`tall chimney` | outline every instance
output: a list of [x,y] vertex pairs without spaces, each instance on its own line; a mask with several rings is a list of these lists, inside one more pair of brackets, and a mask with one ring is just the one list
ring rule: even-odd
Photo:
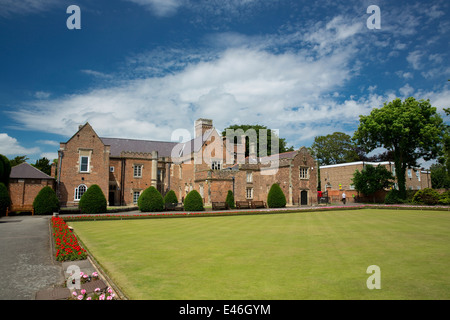
[[201,118],[195,121],[195,138],[196,138],[203,135],[207,130],[209,130],[213,128],[212,120],[210,119],[201,119]]

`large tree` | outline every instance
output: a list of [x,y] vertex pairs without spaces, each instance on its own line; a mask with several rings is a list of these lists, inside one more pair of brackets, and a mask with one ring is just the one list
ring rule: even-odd
[[406,183],[405,172],[408,167],[418,167],[417,160],[421,158],[427,161],[436,158],[442,150],[442,139],[444,131],[443,121],[440,115],[436,112],[436,108],[431,106],[429,100],[423,100],[417,101],[415,98],[411,97],[403,101],[398,98],[388,103],[384,103],[383,107],[372,110],[370,114],[366,116],[360,116],[360,123],[358,128],[354,134],[354,139],[359,146],[366,152],[370,152],[376,148],[382,147],[393,152],[396,173],[400,196],[404,199],[406,195]]
[[394,177],[390,171],[383,166],[379,165],[378,166],[366,165],[361,171],[357,170],[355,172],[352,180],[354,186],[357,191],[367,196],[375,195],[377,191],[388,188],[394,184]]
[[[281,138],[276,136],[276,132],[266,126],[260,125],[232,125],[222,130],[222,136],[227,136],[227,129],[237,132],[240,129],[242,129],[243,133],[249,133],[253,129],[256,134],[257,144],[258,147],[257,152],[257,156],[261,156],[260,152],[261,152],[264,147],[268,152],[263,155],[268,155],[290,151],[294,150],[294,146],[288,147],[285,138]],[[272,138],[272,134],[276,138],[278,138],[278,143],[279,147],[278,150],[273,150],[276,152],[272,152],[272,148],[271,144]],[[246,142],[245,156],[249,156],[249,146],[251,138],[247,137]],[[260,139],[260,133],[265,133],[263,132],[267,133],[267,139]],[[235,144],[237,142],[238,136],[233,136]],[[267,146],[262,141],[267,141]]]
[[31,165],[50,176],[51,173],[51,165],[49,159],[48,159],[45,157],[43,157],[43,158],[36,160],[35,164],[33,164]]
[[319,163],[319,165],[328,165],[349,162],[355,161],[359,160],[359,156],[357,150],[356,152],[356,147],[351,138],[351,136],[341,132],[334,132],[333,134],[329,134],[325,136],[316,136],[313,143],[310,148],[311,152],[316,159]]

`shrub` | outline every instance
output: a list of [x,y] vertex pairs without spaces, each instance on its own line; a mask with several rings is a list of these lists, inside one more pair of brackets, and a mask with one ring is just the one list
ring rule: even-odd
[[399,204],[404,202],[401,198],[399,190],[393,189],[387,193],[384,202],[386,204]]
[[98,185],[94,184],[94,185],[90,186],[82,196],[79,202],[79,208],[82,214],[83,213],[89,214],[104,213],[107,211],[107,202],[105,197],[101,189]]
[[439,199],[438,204],[445,205],[450,205],[450,191],[445,191],[444,193],[440,195]]
[[6,184],[0,183],[0,215],[5,215],[7,209],[11,203],[8,191],[5,185]]
[[195,190],[191,190],[187,195],[184,201],[184,209],[188,211],[203,211],[204,209],[203,204],[203,200],[199,193]]
[[169,190],[165,196],[164,199],[164,204],[169,203],[178,203],[178,200],[174,191],[173,190]]
[[412,202],[418,204],[434,205],[438,203],[440,197],[439,193],[434,190],[430,188],[426,188],[421,190],[417,191],[413,197]]
[[59,201],[54,190],[50,186],[46,186],[42,188],[36,196],[33,202],[33,206],[35,214],[41,215],[50,214],[59,210]]
[[269,208],[281,208],[285,207],[286,203],[286,198],[284,194],[279,185],[275,183],[271,187],[268,194],[267,200],[267,204]]
[[164,200],[162,196],[158,190],[153,186],[150,186],[142,192],[138,199],[138,206],[140,211],[145,212],[152,212],[163,211],[164,207]]
[[233,192],[230,189],[227,194],[227,195],[225,202],[229,205],[227,206],[231,209],[234,209],[235,208],[235,204]]

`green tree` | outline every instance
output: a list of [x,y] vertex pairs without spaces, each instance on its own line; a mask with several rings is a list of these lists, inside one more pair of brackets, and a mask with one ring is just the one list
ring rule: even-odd
[[8,158],[1,154],[0,155],[0,183],[4,183],[6,187],[8,185],[11,168],[10,162]]
[[43,158],[36,160],[35,164],[33,164],[31,165],[50,176],[51,173],[51,164],[49,160],[45,157],[44,156]]
[[228,190],[225,202],[227,203],[229,208],[232,209],[236,208],[235,207],[235,204],[233,192],[230,190]]
[[311,146],[310,150],[312,154],[318,161],[320,165],[327,165],[336,164],[355,161],[359,160],[359,156],[356,150],[356,147],[350,136],[344,133],[340,132],[334,132],[333,134],[329,134],[325,136],[316,136],[312,145]]
[[431,184],[432,188],[438,189],[443,188],[447,189],[450,188],[450,178],[446,167],[442,164],[432,164],[430,167],[430,172]]
[[5,184],[0,182],[0,216],[5,215],[6,211],[6,209],[10,206],[11,202],[9,195],[8,190]]
[[[274,136],[274,140],[278,137],[278,150],[276,150],[274,154],[281,153],[294,150],[293,146],[287,148],[287,143],[285,139],[277,136],[274,130],[270,129],[266,126],[260,125],[232,125],[222,130],[222,136],[227,137],[227,130],[232,130],[238,132],[237,130],[242,129],[243,133],[248,133],[247,134],[253,130],[256,135],[257,149],[257,157],[261,156],[260,152],[265,149],[267,151],[266,155],[272,155],[272,135]],[[249,156],[250,142],[250,138],[246,136],[245,156]],[[240,136],[235,136],[226,138],[230,139],[230,138],[234,139],[234,143],[240,141]],[[267,132],[267,139],[265,139],[265,134],[260,140],[260,133],[265,133],[263,132]]]
[[94,184],[94,185],[90,186],[82,196],[79,202],[79,208],[82,214],[83,213],[89,214],[104,213],[107,211],[107,202],[105,197],[101,189],[98,185]]
[[394,183],[394,177],[390,171],[383,166],[379,165],[378,166],[366,165],[364,169],[355,171],[352,181],[354,186],[357,191],[367,196],[374,195],[377,191],[391,187]]
[[150,186],[142,192],[138,199],[138,206],[140,211],[145,212],[156,212],[163,211],[164,207],[164,200],[162,196],[158,190],[153,186]]
[[407,167],[418,167],[417,160],[422,158],[426,161],[436,158],[439,154],[442,148],[441,143],[444,130],[443,121],[440,115],[436,112],[436,108],[431,106],[429,100],[422,100],[418,101],[411,96],[404,101],[400,99],[396,99],[389,103],[385,103],[383,107],[377,109],[373,109],[368,116],[360,116],[360,123],[358,128],[354,135],[354,140],[365,152],[369,152],[377,148],[381,147],[393,152],[396,173],[400,197],[405,200],[406,194],[406,178],[405,174]]
[[16,156],[15,158],[11,159],[10,160],[11,167],[13,167],[22,163],[23,163],[30,159],[25,155],[21,156]]
[[36,196],[33,202],[34,212],[39,215],[50,214],[59,210],[59,201],[54,190],[50,186],[46,186],[42,188]]
[[286,206],[286,198],[280,186],[276,183],[274,183],[271,187],[268,194],[267,200],[267,204],[269,208],[282,208]]
[[188,211],[203,211],[204,209],[203,204],[203,200],[199,193],[195,190],[191,190],[186,196],[184,200],[184,209]]

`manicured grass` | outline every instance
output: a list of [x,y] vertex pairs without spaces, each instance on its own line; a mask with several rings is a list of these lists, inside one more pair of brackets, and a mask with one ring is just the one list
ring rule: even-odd
[[[347,299],[450,299],[450,213],[437,211],[390,210],[362,209],[361,210],[308,212],[258,215],[164,219],[150,219],[79,222],[69,222],[83,243],[105,269],[108,274],[130,299]],[[378,265],[381,271],[381,289],[369,290],[365,283],[370,275],[365,272],[370,265]]]

